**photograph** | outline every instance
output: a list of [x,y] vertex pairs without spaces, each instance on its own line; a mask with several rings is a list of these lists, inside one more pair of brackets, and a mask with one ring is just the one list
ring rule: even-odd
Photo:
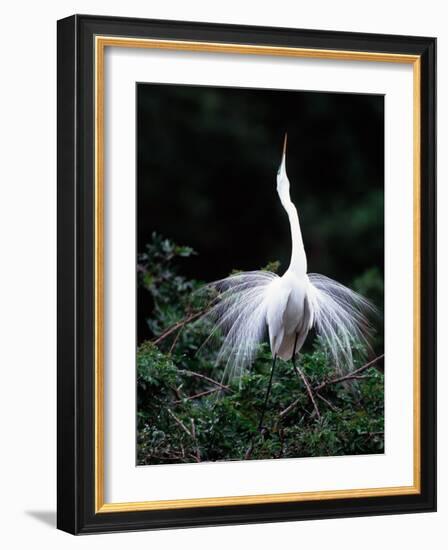
[[436,324],[435,159],[436,38],[418,35],[293,28],[73,14],[58,21],[57,130],[58,186],[57,527],[65,532],[80,534],[261,523],[436,511]]
[[136,344],[136,466],[143,466],[230,461],[287,459],[384,454],[384,243],[384,95],[146,83],[136,83],[136,282],[137,339]]

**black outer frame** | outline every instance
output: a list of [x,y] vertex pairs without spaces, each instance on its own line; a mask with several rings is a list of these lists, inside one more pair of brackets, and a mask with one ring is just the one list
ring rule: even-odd
[[[436,511],[436,176],[435,172],[436,160],[436,39],[432,38],[259,27],[78,15],[58,21],[57,67],[58,71],[57,104],[58,130],[58,298],[57,459],[57,527],[72,534],[315,519]],[[169,510],[102,513],[94,513],[94,197],[94,35],[199,41],[406,54],[421,56],[421,386],[421,494],[415,495],[372,497],[316,501],[223,506]]]

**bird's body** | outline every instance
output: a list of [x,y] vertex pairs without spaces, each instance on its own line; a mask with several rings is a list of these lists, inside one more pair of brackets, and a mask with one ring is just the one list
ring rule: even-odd
[[298,335],[296,351],[300,350],[313,323],[313,317],[308,296],[309,292],[309,280],[307,274],[299,276],[289,269],[283,276],[272,281],[266,291],[267,295],[267,301],[266,322],[268,330],[270,345],[273,356],[277,356],[285,360],[291,359],[293,354],[296,335]]
[[374,308],[363,297],[344,286],[322,275],[309,274],[307,270],[307,259],[297,210],[290,197],[290,185],[286,171],[286,139],[285,135],[282,159],[277,175],[277,192],[281,203],[288,216],[291,232],[292,247],[290,265],[282,276],[266,271],[255,271],[238,273],[206,286],[217,291],[217,297],[206,315],[213,323],[212,335],[217,333],[222,337],[217,362],[225,364],[224,376],[230,379],[240,376],[252,363],[267,330],[271,350],[274,360],[279,357],[285,360],[294,359],[295,354],[301,349],[311,328],[315,328],[323,343],[335,368],[339,370],[350,370],[353,366],[352,347],[354,343],[367,344],[370,334],[370,328],[364,312]]

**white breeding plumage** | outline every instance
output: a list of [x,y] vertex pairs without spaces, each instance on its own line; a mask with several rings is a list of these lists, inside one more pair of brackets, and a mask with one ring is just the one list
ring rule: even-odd
[[237,378],[253,363],[259,345],[265,337],[267,328],[272,355],[287,360],[293,359],[293,355],[301,349],[310,330],[313,326],[324,345],[335,368],[340,371],[346,371],[353,368],[352,348],[357,342],[367,346],[371,330],[365,314],[375,309],[366,299],[342,285],[322,275],[307,274],[307,260],[297,211],[290,198],[290,185],[286,171],[286,150],[287,138],[285,134],[282,158],[277,177],[277,192],[290,221],[292,244],[291,262],[288,269],[281,277],[268,271],[255,271],[239,273],[209,284],[206,288],[216,290],[216,297],[205,317],[212,321],[211,337],[216,334],[225,335],[218,354],[217,363],[225,362],[224,377],[228,379]]

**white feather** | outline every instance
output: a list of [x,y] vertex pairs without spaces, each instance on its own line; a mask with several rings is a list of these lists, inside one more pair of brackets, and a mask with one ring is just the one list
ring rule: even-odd
[[251,271],[232,275],[224,279],[206,285],[205,290],[210,291],[216,291],[218,295],[211,304],[211,308],[200,319],[211,321],[212,329],[209,336],[203,345],[207,344],[215,335],[223,339],[218,352],[216,364],[225,363],[224,379],[240,378],[244,371],[252,364],[260,344],[264,340],[266,333],[266,315],[271,285],[280,278],[275,274],[267,271]]
[[366,351],[370,349],[370,341],[373,330],[368,319],[369,315],[376,311],[373,305],[358,293],[327,277],[317,274],[309,274],[309,296],[314,317],[314,326],[335,368],[341,372],[353,370],[354,365],[353,348],[360,345],[362,350]]
[[224,379],[229,380],[239,378],[253,363],[259,346],[265,339],[268,332],[272,354],[287,360],[291,359],[296,342],[295,352],[300,351],[311,328],[315,328],[334,368],[339,371],[348,371],[354,368],[353,347],[368,348],[372,330],[367,317],[375,309],[366,299],[348,288],[322,275],[310,274],[301,282],[289,270],[281,277],[266,271],[240,273],[209,284],[204,288],[218,292],[207,312],[200,318],[210,321],[212,328],[204,346],[216,335],[220,344],[215,364],[225,364]]

